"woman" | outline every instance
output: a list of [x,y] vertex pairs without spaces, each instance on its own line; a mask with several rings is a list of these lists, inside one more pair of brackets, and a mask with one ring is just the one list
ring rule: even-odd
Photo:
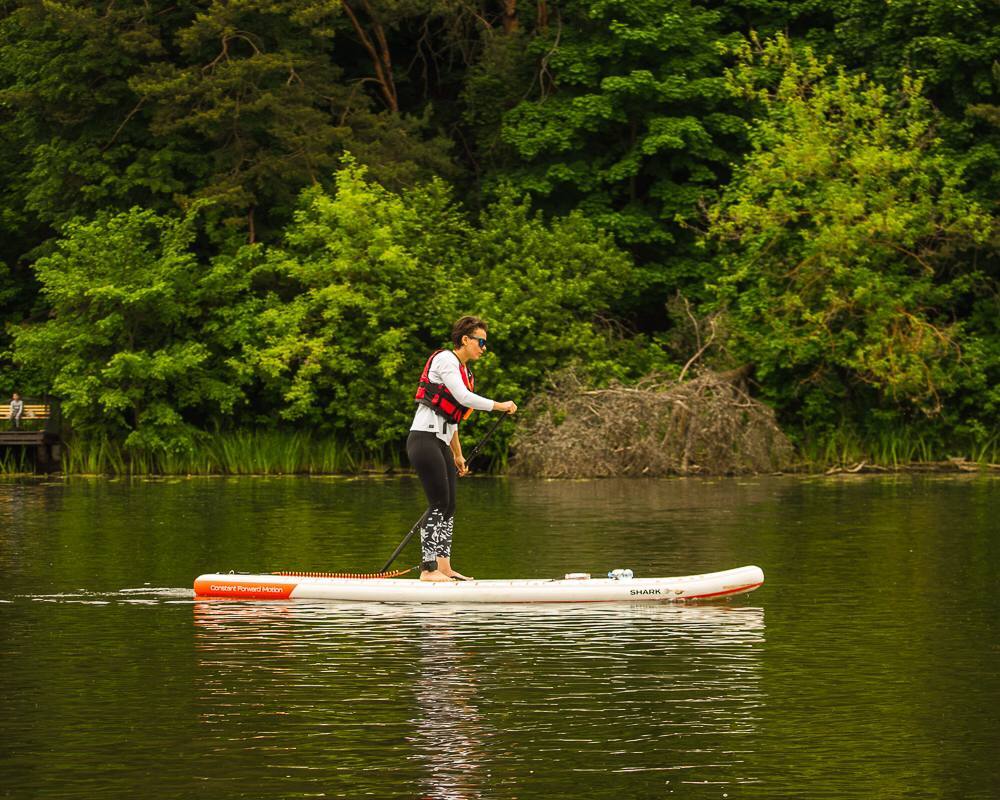
[[420,579],[430,581],[471,580],[452,568],[450,558],[456,495],[456,478],[468,472],[458,434],[458,423],[476,410],[515,413],[518,408],[513,401],[497,402],[473,393],[474,379],[467,365],[483,357],[487,348],[487,324],[477,317],[464,316],[454,323],[452,334],[453,350],[436,350],[426,362],[415,397],[418,405],[407,441],[407,454],[422,483],[429,505],[421,530],[422,561]]

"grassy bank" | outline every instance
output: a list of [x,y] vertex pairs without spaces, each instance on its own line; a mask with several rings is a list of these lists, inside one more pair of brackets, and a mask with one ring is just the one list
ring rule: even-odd
[[221,433],[205,438],[189,450],[178,452],[158,452],[130,451],[111,440],[77,440],[67,446],[63,462],[63,471],[73,474],[155,475],[242,475],[347,474],[356,473],[368,468],[386,468],[398,466],[398,458],[351,450],[333,438],[313,437],[310,433],[293,432],[257,431]]
[[[131,452],[112,440],[77,440],[65,446],[61,470],[66,474],[130,476],[171,475],[310,475],[357,474],[373,471],[381,472],[408,466],[400,453],[365,453],[328,437],[315,437],[308,433],[271,431],[218,433],[203,440],[190,450],[178,453]],[[961,464],[965,469],[1000,464],[1000,435],[984,443],[946,447],[926,435],[902,431],[869,440],[845,432],[821,439],[804,438],[796,444],[795,453],[783,471],[815,474],[835,470],[847,472],[873,469],[889,471],[930,468]],[[33,473],[34,465],[30,451],[20,448],[0,448],[0,475]],[[491,471],[507,472],[507,456],[495,458]],[[689,474],[706,475],[710,473],[700,469]]]
[[853,433],[841,432],[821,439],[805,438],[797,444],[796,449],[802,469],[806,471],[822,471],[851,465],[866,464],[892,470],[903,469],[917,465],[943,464],[962,461],[983,466],[1000,464],[1000,436],[995,436],[983,442],[958,442],[944,445],[936,438],[920,432],[905,430],[886,431],[867,439]]
[[8,474],[31,473],[33,470],[33,463],[31,458],[27,451],[23,448],[16,448],[6,447],[0,449],[0,475]]

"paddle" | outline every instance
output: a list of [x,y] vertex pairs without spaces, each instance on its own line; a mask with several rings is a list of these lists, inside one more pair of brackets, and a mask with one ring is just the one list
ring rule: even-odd
[[[403,550],[413,535],[425,521],[432,509],[428,508],[413,526],[396,548],[388,560],[379,572],[383,573],[387,571],[393,562]],[[498,428],[508,414],[504,412],[496,421],[488,431],[482,438],[473,448],[466,460],[467,465]]]
[[386,573],[393,562],[404,548],[414,534],[424,522],[429,515],[432,509],[428,508],[417,521],[396,548],[383,567],[379,571],[379,573]]
[[470,464],[472,460],[483,446],[489,439],[508,415],[505,411],[496,421],[488,431],[482,438],[473,448],[466,459],[466,465]]

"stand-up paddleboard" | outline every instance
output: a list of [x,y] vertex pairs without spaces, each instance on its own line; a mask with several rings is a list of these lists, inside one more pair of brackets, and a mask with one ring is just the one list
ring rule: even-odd
[[735,569],[698,575],[660,578],[594,578],[581,574],[558,579],[484,580],[434,582],[397,578],[371,578],[367,579],[318,577],[290,574],[204,574],[194,581],[195,596],[208,597],[273,600],[300,599],[366,601],[374,602],[471,603],[679,602],[711,600],[749,593],[762,585],[765,576],[758,566],[745,566]]

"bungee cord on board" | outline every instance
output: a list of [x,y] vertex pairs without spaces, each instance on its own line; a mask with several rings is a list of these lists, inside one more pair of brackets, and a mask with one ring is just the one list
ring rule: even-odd
[[361,573],[335,572],[310,572],[288,571],[279,571],[271,574],[287,577],[328,578],[349,579],[385,579],[399,577],[413,571],[420,566],[416,565],[406,569],[387,572]]

